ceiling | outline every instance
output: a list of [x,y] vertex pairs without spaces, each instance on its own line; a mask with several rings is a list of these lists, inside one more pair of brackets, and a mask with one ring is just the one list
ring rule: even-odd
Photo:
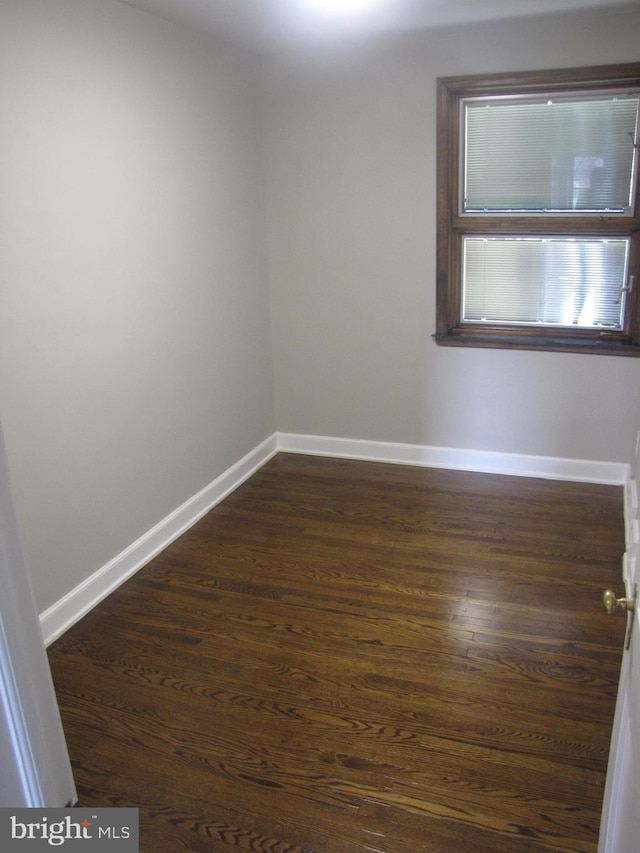
[[[262,52],[301,48],[313,43],[384,35],[441,26],[578,10],[603,9],[640,5],[640,0],[370,0],[370,8],[335,10],[340,0],[324,0],[333,4],[333,11],[318,8],[319,0],[119,0],[125,3],[156,14],[168,20],[214,34],[228,41]],[[354,0],[342,0],[344,7],[354,6]]]

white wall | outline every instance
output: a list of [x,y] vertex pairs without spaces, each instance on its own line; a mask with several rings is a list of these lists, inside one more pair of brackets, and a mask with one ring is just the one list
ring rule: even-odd
[[54,603],[275,431],[269,304],[266,280],[261,125],[261,63],[256,59],[111,0],[1,0],[0,13],[0,403],[24,549],[40,612]]
[[436,31],[360,51],[351,48],[283,58],[270,65],[267,93],[267,163],[271,270],[279,430],[290,432],[628,463],[630,425],[634,419],[640,363],[637,359],[565,354],[438,348],[430,338],[435,329],[435,89],[437,76],[633,61],[640,61],[640,9],[631,12],[562,16]]

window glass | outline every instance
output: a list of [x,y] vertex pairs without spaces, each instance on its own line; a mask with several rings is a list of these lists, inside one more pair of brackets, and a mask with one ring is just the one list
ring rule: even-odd
[[625,239],[525,238],[474,237],[463,238],[463,284],[462,321],[478,323],[503,323],[528,325],[621,328],[623,323],[629,241]]
[[463,192],[462,213],[516,213],[583,212],[629,214],[633,204],[634,142],[638,117],[638,94],[617,93],[604,96],[497,97],[463,100],[464,136]]

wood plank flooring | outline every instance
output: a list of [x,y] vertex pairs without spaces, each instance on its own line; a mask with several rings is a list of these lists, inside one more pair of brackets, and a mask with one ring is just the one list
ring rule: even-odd
[[139,806],[142,853],[193,851],[231,853],[534,853],[551,850],[595,853],[625,621],[600,613],[600,594],[607,585],[621,591],[622,494],[619,488],[280,454],[52,646],[49,654],[82,806]]

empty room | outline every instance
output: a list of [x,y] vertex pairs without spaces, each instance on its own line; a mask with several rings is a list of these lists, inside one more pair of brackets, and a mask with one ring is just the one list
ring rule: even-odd
[[640,637],[635,590],[640,574],[637,480],[640,475],[640,167],[640,3],[597,0],[0,0],[0,690],[1,809],[136,809],[140,851],[261,851],[273,853],[638,853]]

